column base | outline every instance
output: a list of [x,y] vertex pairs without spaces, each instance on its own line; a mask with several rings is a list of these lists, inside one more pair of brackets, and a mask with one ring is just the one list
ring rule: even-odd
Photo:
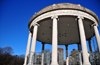
[[28,65],[33,65],[33,63],[28,63]]
[[84,62],[83,65],[92,65],[88,62]]
[[58,63],[56,62],[52,62],[51,65],[58,65]]

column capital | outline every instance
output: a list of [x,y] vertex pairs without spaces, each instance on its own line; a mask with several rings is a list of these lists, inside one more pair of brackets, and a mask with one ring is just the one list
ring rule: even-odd
[[94,23],[90,26],[96,26],[96,24]]
[[84,19],[84,17],[80,16],[78,16],[78,19]]
[[34,26],[41,26],[37,23],[34,23],[33,27]]
[[52,17],[51,15],[51,19],[58,18],[58,16],[57,15],[53,15]]

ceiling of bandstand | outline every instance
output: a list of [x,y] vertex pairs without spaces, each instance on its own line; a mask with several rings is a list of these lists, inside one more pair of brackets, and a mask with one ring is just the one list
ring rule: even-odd
[[[73,16],[59,16],[58,19],[58,44],[61,45],[65,45],[77,43],[80,43],[79,32],[78,26],[77,17]],[[53,20],[51,18],[47,18],[47,19],[42,20],[38,22],[40,26],[38,27],[37,40],[41,42],[47,43],[48,44],[52,44],[52,27],[53,29],[52,24]],[[89,20],[85,18],[84,17],[83,21],[86,37],[86,39],[90,39],[94,34],[93,31],[93,27],[91,27],[92,21]]]

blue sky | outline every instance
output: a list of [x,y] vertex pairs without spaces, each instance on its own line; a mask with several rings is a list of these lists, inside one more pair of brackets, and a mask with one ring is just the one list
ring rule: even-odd
[[[24,54],[26,53],[26,49],[28,37],[28,33],[29,31],[28,26],[28,22],[29,20],[35,12],[37,12],[43,8],[50,5],[58,3],[70,3],[79,4],[91,10],[97,14],[100,19],[100,0],[0,0],[0,47],[4,47],[9,46],[13,48],[14,54],[14,55],[17,54],[17,55]],[[41,42],[37,41],[36,48],[36,52],[41,52],[42,47]],[[77,45],[75,44],[73,45],[69,45],[68,49],[70,50],[75,49],[77,49]],[[52,46],[48,44],[46,44],[45,47],[45,49],[49,49],[52,50]],[[58,45],[58,47],[63,47],[65,50],[65,46],[63,45]],[[100,23],[99,25],[99,34],[100,32]],[[88,47],[88,44],[87,45]]]

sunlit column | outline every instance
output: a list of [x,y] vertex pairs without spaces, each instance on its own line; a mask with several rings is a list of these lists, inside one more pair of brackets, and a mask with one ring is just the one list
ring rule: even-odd
[[99,51],[100,54],[100,39],[99,32],[96,25],[92,26],[94,27],[94,30],[97,42]]
[[68,45],[64,45],[66,46],[66,65],[70,64],[68,62]]
[[66,65],[69,65],[69,57],[67,57],[66,61],[67,61]]
[[84,19],[82,17],[78,17],[78,22],[79,28],[80,38],[82,47],[83,59],[83,65],[91,65],[89,61],[88,53],[87,49],[86,40],[84,28],[82,19]]
[[82,63],[81,52],[79,53],[80,65],[82,65]]
[[42,58],[41,65],[44,65],[44,43],[42,43]]
[[25,58],[24,63],[24,65],[28,64],[27,63],[27,58],[29,54],[30,47],[31,39],[31,35],[32,35],[30,31],[29,34],[27,46]]
[[34,60],[34,56],[36,44],[37,32],[38,28],[38,24],[36,24],[35,26],[34,24],[33,33],[33,37],[32,41],[31,52],[29,60],[29,64],[27,65],[33,65],[33,60],[34,62],[33,58]]
[[51,65],[58,65],[57,58],[57,49],[58,37],[58,32],[57,23],[57,19],[55,18],[59,18],[57,16],[53,16],[52,19],[53,19],[53,23],[52,34],[52,60]]

